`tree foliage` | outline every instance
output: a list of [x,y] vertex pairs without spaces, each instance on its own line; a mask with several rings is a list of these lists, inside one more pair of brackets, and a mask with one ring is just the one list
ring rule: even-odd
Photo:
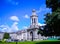
[[2,38],[7,39],[10,37],[9,34],[10,33],[4,33],[4,37]]
[[52,8],[52,11],[56,11],[59,7],[60,9],[60,0],[46,0],[46,5],[48,8]]
[[40,27],[37,33],[39,35],[40,33],[43,37],[43,30],[41,30]]
[[45,20],[45,24],[47,25],[44,26],[43,35],[46,36],[60,36],[60,0],[46,0],[46,5],[48,8],[52,8],[52,14],[48,13],[46,14],[44,20]]
[[[58,23],[58,18],[57,18],[58,17],[58,14],[55,13],[56,15],[54,15],[54,13],[52,13],[53,15],[50,15],[50,18],[47,21],[45,20],[46,21],[46,25],[44,29],[44,32],[47,36],[53,36],[53,35],[56,35],[56,32],[59,30],[57,28],[58,25],[57,24]],[[47,17],[46,18],[47,18]],[[57,29],[57,30],[56,29]],[[56,30],[56,31],[55,30]]]

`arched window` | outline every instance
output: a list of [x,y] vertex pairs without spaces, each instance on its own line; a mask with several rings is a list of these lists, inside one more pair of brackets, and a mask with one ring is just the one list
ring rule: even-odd
[[34,17],[34,23],[36,23],[36,19]]
[[32,19],[32,24],[33,22],[33,17]]

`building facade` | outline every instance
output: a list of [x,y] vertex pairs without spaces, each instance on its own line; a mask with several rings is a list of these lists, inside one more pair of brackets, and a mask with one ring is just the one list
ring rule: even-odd
[[31,24],[29,28],[27,29],[28,37],[27,39],[30,40],[32,40],[32,36],[34,41],[35,40],[38,40],[38,34],[37,33],[39,28],[38,21],[38,17],[34,8],[32,11],[32,16],[30,16],[31,22]]
[[0,40],[2,40],[4,36],[4,33],[2,32],[0,32]]
[[[36,13],[36,10],[34,8],[32,11],[32,15],[30,17],[31,20],[30,25],[27,29],[22,30],[14,33],[15,32],[11,33],[8,34],[10,34],[10,38],[14,40],[18,40],[23,41],[27,40],[30,41],[33,39],[34,40],[41,40],[46,39],[48,38],[40,35],[42,34],[37,35],[39,34],[37,34],[40,26],[38,24],[38,17]],[[2,35],[0,38],[2,39]]]
[[15,34],[17,34],[17,39],[22,40],[26,40],[31,41],[32,39],[35,40],[41,40],[46,39],[48,38],[40,35],[42,34],[37,35],[39,34],[37,34],[40,26],[38,24],[38,17],[36,13],[36,10],[34,8],[32,11],[32,16],[30,16],[31,22],[30,26],[28,28],[24,30],[19,31]]

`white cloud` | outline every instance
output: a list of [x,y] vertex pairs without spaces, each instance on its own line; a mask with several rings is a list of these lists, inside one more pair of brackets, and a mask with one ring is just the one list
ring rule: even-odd
[[18,5],[20,3],[13,0],[7,0],[5,1],[13,5]]
[[46,12],[44,13],[49,12],[47,13],[51,12],[51,9],[50,8],[46,8],[46,5],[42,5],[42,7],[41,5],[38,11],[37,9],[37,13],[39,13]]
[[19,22],[14,22],[12,26],[11,27],[12,31],[18,31],[19,30],[17,25],[18,23]]
[[0,31],[5,32],[15,32],[19,30],[17,25],[18,23],[19,22],[14,22],[10,28],[8,25],[1,25],[0,27]]
[[13,2],[15,1],[11,2],[11,4],[16,5],[20,4],[18,3],[20,2]]
[[45,26],[47,24],[44,24],[38,23],[39,26]]
[[29,17],[27,14],[23,17],[26,18],[28,19]]
[[0,31],[5,32],[10,32],[11,30],[11,28],[7,25],[2,25],[0,26],[1,30]]
[[14,4],[18,5],[20,3],[17,2]]
[[1,25],[0,27],[4,27],[6,25]]
[[10,19],[14,21],[19,21],[19,18],[16,16],[11,16]]
[[28,27],[27,26],[23,26],[23,29],[27,29]]

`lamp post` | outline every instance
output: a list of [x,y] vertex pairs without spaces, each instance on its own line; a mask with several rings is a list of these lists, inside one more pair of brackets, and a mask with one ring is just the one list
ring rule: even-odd
[[15,43],[17,44],[17,42]]

